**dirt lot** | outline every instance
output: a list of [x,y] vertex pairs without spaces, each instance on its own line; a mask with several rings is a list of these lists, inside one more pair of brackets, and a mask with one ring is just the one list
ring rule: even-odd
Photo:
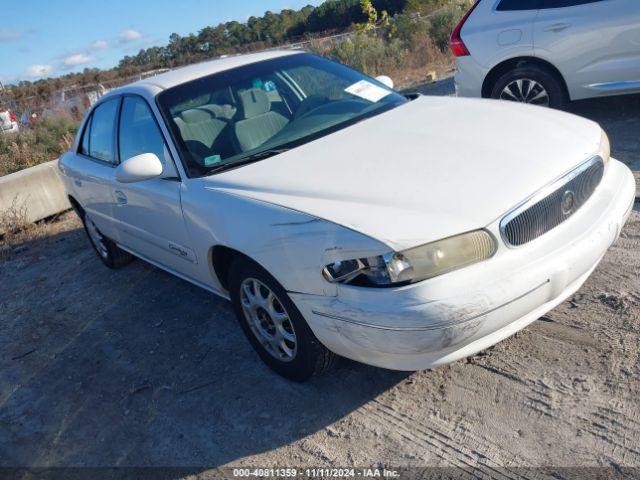
[[[473,358],[440,369],[409,374],[378,369],[343,360],[331,373],[302,385],[290,383],[272,374],[251,350],[225,301],[139,261],[117,272],[104,269],[91,250],[76,218],[71,213],[47,227],[48,237],[25,244],[25,248],[0,264],[0,466],[183,466],[197,473],[218,466],[454,466],[483,478],[515,477],[517,467],[582,466],[620,468],[640,465],[640,208],[637,203],[627,228],[583,289],[572,299],[514,337]],[[639,97],[582,102],[571,109],[602,122],[611,135],[615,156],[640,171],[640,101]],[[447,83],[434,86],[438,92],[447,93]],[[541,473],[529,471],[529,478]]]

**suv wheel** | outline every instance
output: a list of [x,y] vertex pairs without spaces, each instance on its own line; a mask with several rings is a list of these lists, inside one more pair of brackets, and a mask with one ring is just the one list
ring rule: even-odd
[[84,227],[91,244],[98,256],[104,264],[106,266],[113,269],[119,268],[129,263],[133,260],[133,256],[119,248],[112,240],[102,234],[86,212],[82,212],[82,219]]
[[566,96],[562,85],[555,75],[548,70],[535,65],[524,65],[516,68],[508,72],[499,78],[494,85],[491,94],[491,98],[530,104],[559,109],[563,107],[566,101]]
[[269,367],[282,376],[291,380],[301,382],[316,374],[326,371],[335,363],[336,355],[324,347],[315,336],[299,311],[280,284],[267,272],[257,264],[240,256],[232,264],[229,277],[229,290],[234,311],[247,338],[256,352]]

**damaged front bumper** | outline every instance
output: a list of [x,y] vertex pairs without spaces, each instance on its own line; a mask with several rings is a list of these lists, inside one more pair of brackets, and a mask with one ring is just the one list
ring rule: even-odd
[[[446,364],[476,353],[512,335],[537,319],[575,293],[594,270],[610,246],[617,238],[632,209],[635,196],[635,182],[629,168],[612,159],[607,167],[601,184],[589,202],[568,221],[537,240],[519,248],[508,248],[502,243],[493,259],[455,272],[401,288],[377,289],[340,285],[336,297],[289,293],[321,342],[337,354],[371,365],[400,370],[419,370]],[[489,229],[499,239],[499,218]]]

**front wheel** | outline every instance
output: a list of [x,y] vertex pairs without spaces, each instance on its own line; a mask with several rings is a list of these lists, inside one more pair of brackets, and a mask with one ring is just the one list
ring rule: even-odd
[[96,253],[105,266],[114,269],[119,268],[129,263],[133,260],[133,256],[119,248],[111,239],[102,234],[89,215],[85,212],[81,212],[81,216],[84,227],[91,244]]
[[562,83],[551,71],[535,65],[526,65],[515,68],[503,75],[497,80],[492,89],[491,98],[517,102],[559,109],[563,107],[567,100]]
[[299,311],[280,284],[265,270],[250,260],[241,257],[235,260],[230,270],[229,283],[230,295],[234,310],[245,335],[256,352],[269,367],[282,376],[291,380],[301,382],[330,368],[337,356],[324,347],[315,336]]

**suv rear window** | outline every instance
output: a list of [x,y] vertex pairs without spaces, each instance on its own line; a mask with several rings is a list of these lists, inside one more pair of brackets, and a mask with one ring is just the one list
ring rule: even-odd
[[603,0],[540,0],[540,9],[548,9],[569,7],[574,6],[587,4],[599,2]]
[[537,10],[540,6],[540,0],[502,0],[496,9],[499,11],[512,11],[533,10]]
[[543,9],[547,9],[562,8],[599,2],[603,0],[502,0],[496,8],[499,11],[519,11]]

